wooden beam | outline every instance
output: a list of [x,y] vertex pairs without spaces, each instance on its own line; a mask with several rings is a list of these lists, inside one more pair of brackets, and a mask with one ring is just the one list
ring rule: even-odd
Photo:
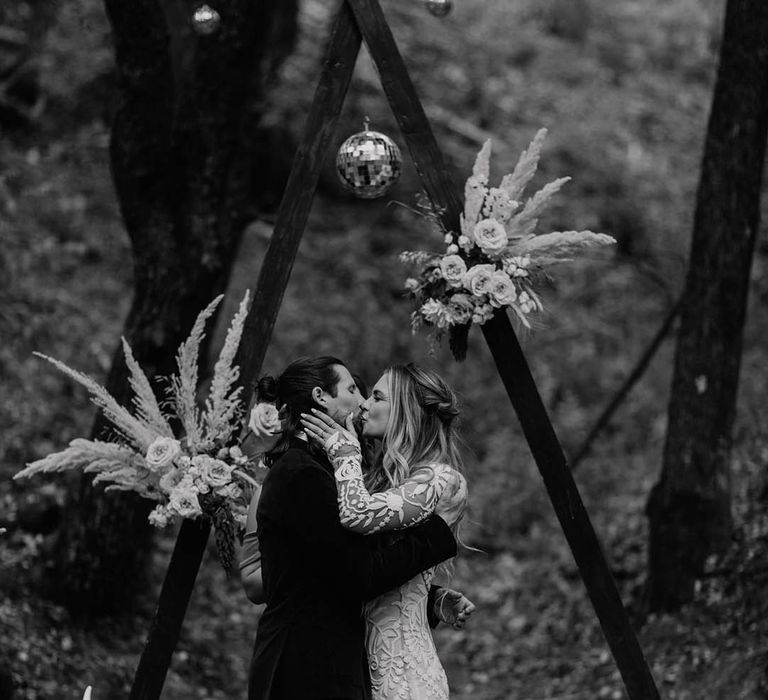
[[378,76],[408,147],[410,155],[425,192],[435,212],[439,212],[446,230],[459,231],[459,215],[463,207],[419,97],[412,83],[406,66],[400,54],[388,23],[377,0],[358,0],[350,3],[372,58],[378,70]]
[[[555,511],[563,529],[611,650],[621,673],[631,700],[658,700],[659,694],[622,602],[599,542],[567,464],[565,457],[506,312],[498,312],[494,318],[483,326],[483,331],[510,399],[520,421]],[[423,185],[431,201],[444,210],[444,225],[450,230],[457,231],[461,204],[454,185],[449,178],[429,123],[381,8],[377,0],[347,0],[353,11],[360,30],[381,77],[382,84],[407,143]]]
[[[343,4],[335,22],[319,82],[302,141],[298,148],[267,252],[263,261],[252,305],[248,314],[236,363],[241,367],[240,381],[244,386],[243,398],[247,405],[250,396],[252,381],[261,367],[304,229],[323,163],[331,142],[352,75],[362,40],[349,8]],[[137,668],[129,700],[159,700],[211,528],[210,522],[183,520],[148,637]]]
[[445,219],[449,229],[458,230],[458,216],[462,206],[423,108],[395,42],[390,28],[377,0],[348,0],[371,56],[378,70],[382,85],[401,131],[407,143],[412,160],[426,192],[433,204],[445,211]]
[[253,379],[259,374],[304,230],[323,164],[334,136],[338,120],[351,79],[362,39],[349,7],[344,2],[337,16],[324,62],[324,67],[307,120],[303,139],[296,153],[268,249],[262,263],[253,302],[245,322],[243,335],[236,362],[241,369],[241,380],[244,390],[243,398],[247,405],[251,395]]
[[567,540],[590,598],[631,700],[658,700],[660,695],[620,597],[609,567],[558,440],[509,319],[505,312],[497,312],[496,316],[481,327],[510,400],[515,410],[540,472],[552,504]]
[[144,649],[138,664],[128,700],[156,700],[160,697],[172,656],[177,643],[184,617],[204,553],[211,527],[209,521],[184,519],[177,538]]

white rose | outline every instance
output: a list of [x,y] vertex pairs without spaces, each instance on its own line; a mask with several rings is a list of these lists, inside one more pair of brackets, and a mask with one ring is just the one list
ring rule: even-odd
[[418,280],[414,278],[408,278],[405,282],[404,287],[406,290],[413,293],[413,292],[417,291],[420,285]]
[[181,446],[179,441],[168,437],[158,437],[150,444],[145,458],[149,469],[152,471],[157,471],[171,464],[176,457],[181,453]]
[[231,481],[231,474],[235,467],[220,460],[211,457],[207,455],[196,455],[192,461],[194,466],[198,468],[200,473],[200,480],[212,489],[225,485]]
[[178,488],[170,495],[168,509],[182,517],[191,518],[201,514],[202,510],[199,503],[195,492],[184,488]]
[[450,286],[460,286],[463,277],[467,271],[466,262],[459,256],[454,254],[443,257],[440,262],[440,266],[443,277]]
[[489,291],[493,275],[496,270],[495,265],[491,264],[480,264],[474,266],[467,271],[463,277],[462,282],[463,286],[476,296],[481,296]]
[[512,303],[517,297],[517,293],[514,284],[507,273],[502,271],[498,271],[493,274],[489,292],[491,304],[496,307],[506,306]]
[[251,412],[248,425],[257,437],[271,437],[280,433],[282,428],[278,410],[273,403],[262,402],[255,405]]
[[503,225],[498,221],[494,219],[483,219],[477,223],[473,231],[473,236],[476,243],[486,254],[493,254],[500,253],[506,246],[508,242],[508,237]]
[[459,325],[464,324],[471,320],[474,309],[474,305],[470,296],[465,294],[455,294],[450,297],[448,309],[453,325]]

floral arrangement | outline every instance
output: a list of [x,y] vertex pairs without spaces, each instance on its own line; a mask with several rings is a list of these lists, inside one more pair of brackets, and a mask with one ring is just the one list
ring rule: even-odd
[[460,232],[446,230],[439,213],[427,207],[427,214],[443,237],[447,247],[444,253],[416,252],[407,251],[401,254],[401,261],[420,266],[419,276],[406,281],[405,288],[419,306],[410,316],[414,332],[425,324],[433,328],[435,341],[447,330],[451,331],[451,346],[458,360],[466,353],[466,337],[471,324],[481,325],[493,317],[497,309],[508,308],[525,328],[530,328],[529,315],[544,308],[536,290],[549,265],[567,260],[579,249],[616,243],[611,236],[590,231],[568,231],[534,234],[540,215],[553,196],[570,178],[559,178],[547,184],[523,202],[524,190],[536,172],[546,129],[541,129],[519,159],[512,173],[504,176],[497,188],[489,186],[491,140],[486,141],[477,156],[471,175],[466,181],[464,210],[460,215]]
[[259,455],[263,455],[271,450],[277,443],[284,430],[284,424],[279,411],[273,402],[259,401],[254,406],[251,411],[248,424],[249,429],[256,439],[256,451]]
[[[27,465],[14,478],[29,477],[36,474],[76,469],[95,474],[94,483],[107,483],[106,490],[129,490],[158,503],[149,515],[149,522],[161,528],[180,518],[210,517],[213,521],[220,558],[226,569],[232,567],[235,528],[244,529],[249,498],[249,487],[259,486],[251,471],[255,463],[236,445],[230,445],[241,429],[244,410],[240,396],[242,387],[236,385],[240,370],[233,362],[239,345],[248,308],[249,295],[247,291],[229,327],[223,347],[218,358],[205,402],[198,404],[198,357],[206,322],[212,316],[223,296],[218,297],[199,314],[188,338],[179,348],[176,357],[178,373],[169,378],[166,401],[159,403],[146,376],[138,364],[128,343],[122,340],[133,398],[133,412],[124,407],[93,379],[55,359],[36,353],[85,387],[114,428],[118,439],[114,441],[75,439],[66,448]],[[172,425],[180,426],[181,435],[175,435]]]

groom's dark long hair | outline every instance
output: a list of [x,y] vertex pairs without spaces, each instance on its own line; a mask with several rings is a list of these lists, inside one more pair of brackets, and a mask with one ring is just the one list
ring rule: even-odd
[[267,375],[258,380],[256,387],[257,401],[274,402],[284,422],[283,437],[268,456],[267,463],[272,462],[287,449],[290,437],[296,434],[301,428],[301,413],[309,413],[314,404],[312,391],[315,387],[319,387],[335,397],[339,378],[333,365],[346,366],[344,362],[333,356],[301,357],[287,366],[277,378]]

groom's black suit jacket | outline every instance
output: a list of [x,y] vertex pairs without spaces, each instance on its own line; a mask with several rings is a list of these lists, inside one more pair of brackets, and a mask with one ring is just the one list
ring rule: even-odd
[[294,439],[286,453],[272,466],[264,482],[257,511],[257,532],[261,550],[264,591],[267,604],[259,622],[249,681],[249,700],[313,700],[323,698],[358,700],[370,698],[370,680],[364,644],[365,625],[362,616],[362,603],[409,581],[413,576],[456,554],[456,542],[445,521],[435,515],[420,525],[404,530],[396,542],[386,542],[376,535],[364,536],[347,531],[340,525],[336,487],[331,466],[324,458],[312,454],[304,441]]

